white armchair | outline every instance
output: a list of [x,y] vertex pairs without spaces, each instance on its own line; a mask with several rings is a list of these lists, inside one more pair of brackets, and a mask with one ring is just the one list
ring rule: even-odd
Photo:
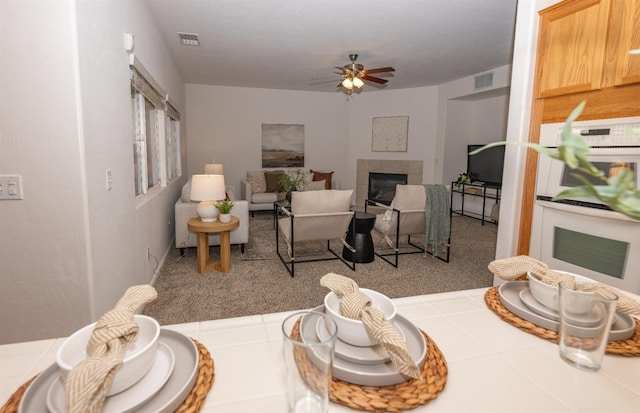
[[[276,231],[276,251],[278,256],[287,269],[292,278],[295,274],[295,267],[296,263],[331,260],[338,259],[355,271],[355,263],[346,262],[339,254],[332,250],[330,244],[331,240],[340,239],[345,246],[355,252],[354,248],[346,243],[345,237],[354,213],[350,208],[353,190],[317,190],[313,191],[292,192],[291,210],[281,207],[279,212],[285,216],[277,220]],[[333,256],[301,259],[296,256],[296,242],[313,241],[326,241],[327,250],[322,250],[322,253],[329,252]],[[287,258],[284,257],[280,250],[280,235],[284,238],[287,249]]]

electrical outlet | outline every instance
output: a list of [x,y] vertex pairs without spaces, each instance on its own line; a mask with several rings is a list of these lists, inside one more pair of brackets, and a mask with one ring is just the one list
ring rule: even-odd
[[151,250],[149,246],[147,246],[146,251],[146,259],[149,260],[150,260],[151,256]]

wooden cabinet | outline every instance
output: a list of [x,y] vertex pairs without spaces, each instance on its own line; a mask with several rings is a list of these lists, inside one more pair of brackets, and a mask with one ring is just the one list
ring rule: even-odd
[[[640,83],[640,0],[612,0],[610,11],[608,45],[605,58],[605,68],[603,80],[604,86],[617,86],[635,83]],[[630,53],[633,49],[636,53]]]
[[[631,50],[640,49],[640,0],[566,0],[540,11],[540,18],[533,98],[529,134],[529,142],[538,143],[540,126],[544,123],[564,122],[573,109],[582,101],[588,102],[578,120],[605,119],[640,115],[640,54],[631,54]],[[535,193],[537,161],[538,157],[536,151],[528,150],[522,193],[521,215],[517,254],[528,254]]]
[[573,0],[559,3],[540,12],[540,27],[538,49],[538,62],[536,76],[538,80],[536,97],[543,98],[565,95],[640,82],[640,55],[628,53],[630,50],[640,48],[640,0]]

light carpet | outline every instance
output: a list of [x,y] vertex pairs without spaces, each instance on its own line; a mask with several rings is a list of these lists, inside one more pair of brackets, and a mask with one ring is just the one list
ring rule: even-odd
[[[374,263],[356,265],[355,273],[339,260],[297,264],[295,277],[291,277],[275,253],[275,233],[272,214],[262,213],[250,218],[250,240],[243,254],[238,246],[232,246],[231,269],[227,274],[215,272],[200,275],[196,271],[196,248],[189,248],[183,257],[177,248],[171,251],[159,273],[155,286],[159,298],[146,306],[143,313],[155,318],[163,325],[295,310],[314,307],[321,304],[328,290],[320,285],[319,280],[325,273],[334,272],[352,278],[361,287],[376,290],[392,298],[492,286],[493,276],[486,266],[494,259],[498,226],[491,224],[481,225],[480,221],[468,217],[454,216],[452,220],[452,244],[449,264],[422,254],[401,255],[397,270],[376,256]],[[219,247],[210,247],[211,259],[218,259]],[[310,243],[304,246],[304,252],[309,253],[316,245]],[[340,242],[331,244],[337,252],[342,250]],[[378,250],[385,245],[377,245]]]

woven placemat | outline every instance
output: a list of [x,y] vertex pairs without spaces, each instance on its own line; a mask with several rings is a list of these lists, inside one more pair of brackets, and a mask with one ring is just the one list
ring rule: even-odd
[[[411,379],[398,384],[386,386],[361,386],[333,378],[330,390],[330,400],[335,403],[343,405],[353,409],[372,412],[400,412],[412,409],[418,406],[423,405],[436,398],[445,387],[448,375],[447,363],[442,353],[436,344],[426,333],[420,330],[427,343],[427,352],[421,373],[422,379]],[[304,353],[298,353],[297,361],[302,364],[311,364]],[[292,337],[299,337],[296,331],[300,322],[299,319],[292,332]]]
[[[557,332],[541,327],[514,314],[503,306],[499,298],[499,287],[495,286],[488,289],[485,295],[485,301],[488,307],[503,320],[512,325],[528,333],[547,340],[557,344],[559,340]],[[628,356],[640,356],[640,323],[636,322],[634,335],[630,338],[626,340],[608,342],[606,350],[607,353]]]
[[[195,383],[193,389],[176,411],[182,413],[194,413],[200,411],[206,399],[208,393],[213,384],[214,378],[214,362],[205,346],[200,343],[196,340],[192,339],[196,345],[199,353],[198,370],[198,375]],[[20,386],[0,409],[0,413],[16,413],[20,402],[26,390],[31,383],[37,376],[36,375]]]

